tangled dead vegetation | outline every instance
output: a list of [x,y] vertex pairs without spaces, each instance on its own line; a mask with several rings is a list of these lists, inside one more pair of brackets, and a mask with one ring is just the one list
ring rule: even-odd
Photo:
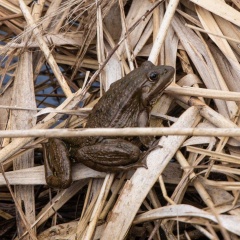
[[[82,128],[92,107],[107,90],[111,84],[139,66],[147,59],[158,65],[170,65],[176,69],[175,80],[156,102],[151,112],[150,127],[164,127],[177,133],[158,137],[160,147],[154,147],[147,157],[148,169],[142,168],[125,173],[109,174],[92,170],[79,163],[73,165],[73,176],[74,182],[68,189],[62,190],[50,189],[45,183],[42,155],[42,145],[50,135],[32,135],[22,138],[15,133],[16,138],[2,136],[0,155],[1,168],[0,181],[0,239],[11,239],[15,237],[25,239],[70,239],[238,239],[240,235],[239,191],[240,141],[239,127],[240,73],[239,58],[240,27],[239,0],[222,0],[171,0],[167,1],[159,0],[109,0],[70,0],[66,1],[56,0],[0,0],[0,130],[19,130],[23,132],[29,129],[36,134],[38,130],[56,128],[65,137],[72,132],[65,129]],[[194,136],[195,132],[179,134],[184,128],[198,129],[202,136]],[[233,128],[237,134],[230,134]]]

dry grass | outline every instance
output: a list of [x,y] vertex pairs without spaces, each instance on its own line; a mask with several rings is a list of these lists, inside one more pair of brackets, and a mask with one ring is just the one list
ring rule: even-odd
[[[139,0],[125,1],[41,0],[37,1],[9,0],[0,0],[0,56],[1,60],[0,77],[0,130],[6,131],[2,135],[0,158],[2,172],[0,176],[0,239],[11,239],[17,236],[22,239],[77,239],[145,239],[238,239],[240,235],[240,212],[239,208],[240,172],[239,168],[240,150],[239,118],[240,82],[239,50],[240,34],[239,0],[215,0],[189,1],[183,0],[157,1]],[[56,128],[61,135],[74,134],[70,131],[62,128],[84,127],[87,115],[100,96],[109,88],[110,84],[134,69],[147,59],[156,64],[175,66],[176,72],[175,83],[168,87],[152,109],[151,127],[159,127],[159,135],[163,135],[158,142],[161,147],[153,149],[147,157],[148,169],[142,168],[126,173],[114,174],[100,173],[84,166],[80,163],[73,166],[73,175],[74,183],[66,190],[57,191],[46,186],[42,161],[42,144],[51,133],[43,129]],[[117,130],[112,129],[110,134],[117,134]]]

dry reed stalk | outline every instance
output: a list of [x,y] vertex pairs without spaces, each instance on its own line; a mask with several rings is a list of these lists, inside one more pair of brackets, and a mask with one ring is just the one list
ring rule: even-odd
[[210,2],[209,2],[206,0],[200,1],[196,0],[192,0],[190,1],[198,5],[215,14],[237,25],[238,26],[240,26],[240,19],[239,12],[224,2],[220,0],[214,0]]
[[164,18],[158,31],[158,35],[157,35],[154,43],[150,54],[148,60],[154,63],[155,63],[158,55],[161,49],[163,42],[164,41],[172,19],[177,7],[179,0],[170,0],[169,4],[165,13]]
[[[89,239],[93,238],[93,235],[101,212],[103,208],[108,195],[113,181],[114,179],[114,174],[107,174],[102,185],[101,190],[98,196],[98,198],[92,212],[92,214],[89,220],[88,228],[86,230],[85,228],[84,235],[80,237],[84,239]],[[78,234],[77,237],[79,237]]]
[[[40,187],[40,194],[36,200],[41,209],[31,227],[45,226],[45,232],[39,235],[39,239],[51,239],[51,234],[68,239],[87,239],[91,238],[118,239],[128,238],[128,232],[133,238],[142,237],[160,239],[160,228],[169,239],[204,238],[214,238],[235,239],[239,237],[239,167],[239,110],[240,74],[239,57],[240,25],[239,4],[237,0],[225,1],[218,0],[206,1],[184,0],[156,1],[137,0],[127,1],[121,0],[101,1],[63,0],[45,1],[0,0],[0,39],[1,43],[0,50],[1,57],[0,78],[1,93],[0,100],[0,121],[1,127],[0,136],[4,138],[0,152],[0,159],[6,172],[0,175],[0,190],[3,190],[5,201],[13,201],[5,187],[5,175],[10,185],[46,185],[43,166],[39,166],[13,171],[8,171],[14,158],[23,158],[28,151],[35,149],[36,165],[41,165],[41,142],[46,141],[48,137],[87,136],[124,136],[165,135],[160,140],[161,148],[153,149],[147,158],[148,169],[140,168],[120,176],[94,171],[80,164],[73,165],[73,186],[59,192]],[[139,128],[113,129],[70,129],[84,126],[87,114],[111,83],[125,75],[148,58],[153,62],[173,66],[176,70],[175,83],[170,86],[155,104],[152,110],[151,127],[147,129]],[[8,120],[10,109],[16,113],[16,118],[25,112],[29,121],[38,118],[37,125],[29,131],[10,131]],[[19,79],[25,83],[29,73],[28,81],[34,83],[34,90],[25,88],[23,83],[19,87],[21,91],[28,90],[30,95],[37,96],[31,103],[39,106],[21,105],[28,93],[20,99],[15,95],[16,105],[9,107],[13,92],[12,86]],[[21,73],[14,79],[21,63],[21,54],[33,55],[33,60],[29,62],[25,73]],[[74,216],[71,200],[77,193],[81,194],[80,204],[75,207],[82,210]],[[50,227],[50,221],[58,223],[66,217],[65,207],[67,207],[67,221],[81,217],[80,221]],[[29,230],[21,235],[27,239],[29,233],[34,238],[34,234],[30,229],[30,217],[22,213],[22,218]],[[1,219],[15,218],[4,209],[0,214]],[[5,231],[0,233],[0,237],[12,238],[7,226]],[[54,194],[50,202],[38,200],[47,198],[47,192]],[[78,112],[79,101],[83,108]],[[65,115],[73,115],[65,120]],[[179,220],[186,224],[180,225]],[[100,94],[95,90],[100,88]],[[15,137],[10,143],[10,137]]]
[[[225,137],[231,137],[239,139],[240,135],[240,129],[232,122],[223,117],[220,119],[214,119],[220,116],[215,113],[208,108],[203,111],[203,107],[199,112],[207,119],[213,123],[221,128],[193,128],[189,127],[183,128],[176,128],[174,129],[165,127],[163,128],[152,127],[144,128],[106,128],[96,128],[74,129],[49,129],[43,130],[39,129],[33,130],[25,130],[24,132],[20,130],[10,130],[0,131],[0,137],[22,138],[33,137],[56,138],[76,137],[97,136],[111,136],[109,137],[117,136],[121,137],[146,136],[157,136],[172,135],[181,136],[185,135],[192,136],[202,136]],[[216,115],[208,116],[212,113]]]
[[35,35],[36,39],[38,42],[39,46],[44,54],[46,59],[59,82],[59,83],[62,88],[62,89],[66,95],[66,96],[70,96],[72,93],[63,76],[54,58],[51,53],[51,52],[43,38],[42,39],[41,33],[35,24],[33,19],[25,4],[22,0],[19,0],[20,6],[26,20],[29,25],[33,27],[33,34]]
[[[10,185],[18,185],[16,184],[25,185],[31,185],[29,184],[36,185],[46,185],[45,174],[43,166],[38,166],[36,167],[19,170],[6,172],[5,174],[9,181]],[[100,172],[95,171],[81,164],[75,164],[72,172],[74,181],[92,178],[101,178],[105,177],[106,173]],[[0,175],[0,186],[4,186],[6,183],[2,175]]]
[[199,97],[217,99],[219,99],[231,101],[240,101],[240,93],[236,92],[214,90],[210,89],[206,89],[191,87],[184,87],[180,88],[176,86],[176,88],[173,83],[172,85],[167,88],[165,92],[170,93],[176,95],[192,96]]
[[[12,106],[16,105],[24,107],[26,106],[31,107],[35,107],[35,98],[33,89],[32,68],[32,54],[25,52],[20,56],[18,66],[16,71],[16,75],[14,83],[13,91]],[[26,216],[31,225],[35,220],[35,211],[34,190],[33,186],[22,186],[16,185],[14,189],[15,189],[15,194],[18,202],[21,202],[23,207],[24,207]],[[16,110],[12,110],[9,122],[11,129],[28,129],[33,127],[36,123],[36,117],[33,116],[37,113],[32,111]],[[34,150],[29,150],[14,160],[13,164],[14,170],[17,170],[32,167],[34,166]],[[19,218],[18,225],[19,233],[19,237],[24,233],[26,229],[22,221]],[[33,229],[36,235],[35,229]]]

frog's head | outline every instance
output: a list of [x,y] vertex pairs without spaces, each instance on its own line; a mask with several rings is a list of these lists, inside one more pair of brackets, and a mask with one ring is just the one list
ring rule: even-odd
[[173,67],[169,66],[162,65],[160,66],[156,66],[150,62],[146,60],[141,66],[142,70],[145,75],[145,81],[143,82],[142,89],[142,102],[144,106],[146,106],[150,104],[153,100],[161,94],[164,90],[173,80],[173,78],[175,70]]

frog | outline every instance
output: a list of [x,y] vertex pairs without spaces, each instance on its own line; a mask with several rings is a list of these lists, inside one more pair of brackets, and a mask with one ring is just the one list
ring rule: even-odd
[[[142,151],[140,145],[148,145],[150,141],[148,137],[116,137],[89,136],[85,137],[50,138],[48,142],[44,144],[45,177],[47,183],[50,187],[63,189],[68,187],[72,184],[71,167],[72,162],[79,162],[94,170],[111,173],[126,171],[146,166],[142,159]],[[175,69],[171,66],[162,65],[158,66],[149,61],[145,61],[140,67],[135,69],[119,80],[111,84],[109,89],[93,107],[87,119],[86,128],[114,128],[137,127],[149,127],[150,111],[152,107],[152,103],[162,94],[166,87],[170,85],[173,80]]]

